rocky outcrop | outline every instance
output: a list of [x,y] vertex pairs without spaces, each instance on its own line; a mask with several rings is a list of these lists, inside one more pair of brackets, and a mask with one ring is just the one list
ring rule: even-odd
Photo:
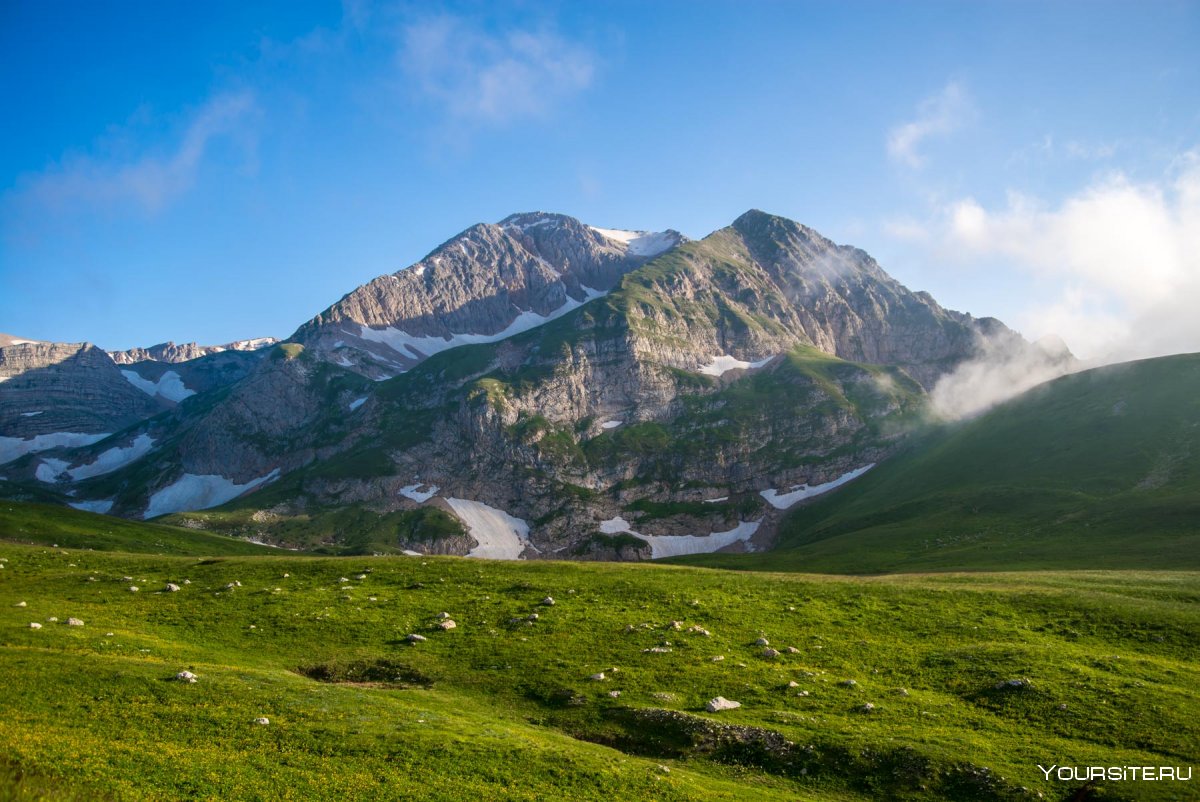
[[292,338],[322,357],[376,379],[406,371],[433,354],[460,344],[494,341],[545,322],[611,290],[621,276],[684,240],[676,231],[657,234],[595,230],[568,216],[540,213],[513,215],[495,225],[479,223],[443,244],[413,266],[360,287],[298,330]]
[[145,348],[138,348],[107,352],[118,365],[128,365],[149,361],[175,364],[189,361],[213,354],[231,351],[248,352],[257,351],[277,343],[277,338],[265,337],[237,341],[221,345],[205,346],[194,343],[177,344],[170,341]]
[[110,357],[102,350],[90,344],[42,343],[31,342],[0,347],[0,436],[27,438],[37,435],[64,432],[86,433],[115,432],[161,411],[163,404],[130,384]]

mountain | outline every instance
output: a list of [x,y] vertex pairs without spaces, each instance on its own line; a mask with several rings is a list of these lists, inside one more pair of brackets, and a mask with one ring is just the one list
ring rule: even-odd
[[595,229],[567,216],[537,212],[513,215],[496,224],[477,224],[443,244],[415,265],[361,286],[299,329],[292,340],[334,362],[375,379],[389,378],[411,368],[433,354],[463,344],[497,341],[558,317],[611,290],[623,275],[685,240],[677,231],[654,233]]
[[192,342],[178,345],[170,341],[145,348],[136,348],[120,351],[108,351],[109,355],[118,365],[129,365],[147,361],[175,364],[189,361],[213,354],[228,351],[256,351],[279,342],[275,337],[264,337],[237,341],[221,345],[205,346]]
[[[597,229],[566,216],[531,212],[471,227],[407,269],[373,280],[299,328],[290,341],[254,352],[228,351],[181,363],[137,362],[127,380],[156,396],[163,410],[107,440],[75,450],[19,459],[5,468],[9,495],[51,493],[82,507],[147,519],[174,512],[173,522],[282,543],[338,549],[633,559],[726,549],[756,550],[773,543],[778,521],[789,506],[850,482],[890,457],[927,415],[926,392],[942,377],[1000,340],[1011,350],[1031,347],[999,322],[945,310],[926,294],[910,292],[859,249],[836,245],[800,223],[753,210],[699,241],[676,234]],[[171,399],[179,384],[196,394]]]
[[[1077,373],[1048,382],[970,421],[941,427],[909,443],[905,450],[842,492],[797,511],[782,524],[780,548],[767,559],[740,560],[739,568],[843,572],[1105,568],[1200,569],[1196,522],[1200,517],[1200,353],[1121,364]],[[717,558],[708,562],[732,566]]]

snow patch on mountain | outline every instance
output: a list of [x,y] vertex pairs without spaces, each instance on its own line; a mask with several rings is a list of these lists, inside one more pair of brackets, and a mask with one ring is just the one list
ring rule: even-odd
[[349,411],[353,412],[363,405],[369,398],[365,396],[356,399],[349,403],[348,407]]
[[530,310],[523,311],[504,329],[493,334],[457,333],[449,337],[416,336],[395,328],[374,329],[360,324],[360,337],[365,340],[382,344],[404,357],[413,360],[418,360],[461,345],[488,343],[496,342],[534,328],[559,317],[606,293],[581,285],[586,297],[580,301],[569,297],[564,304],[546,315],[540,315]]
[[111,433],[102,433],[94,434],[67,432],[58,432],[38,435],[26,439],[0,436],[0,464],[4,464],[30,453],[36,453],[58,447],[74,448],[93,444],[111,435]]
[[43,414],[44,411],[39,410],[39,411],[26,412],[20,413],[22,417],[31,417]]
[[174,371],[166,371],[155,381],[148,380],[135,371],[122,369],[121,374],[134,386],[151,396],[160,396],[177,403],[197,393],[186,387],[180,375]]
[[827,483],[811,486],[806,484],[793,486],[789,491],[782,493],[774,489],[761,491],[760,495],[769,503],[777,509],[786,509],[798,502],[827,492],[843,485],[862,475],[875,466],[873,462],[862,467],[849,472]]
[[628,254],[635,256],[653,256],[663,253],[680,243],[678,237],[669,232],[654,232],[607,229],[589,226],[592,230],[613,241],[620,243],[625,246]]
[[698,373],[714,376],[720,376],[729,370],[738,369],[755,369],[763,367],[775,357],[770,356],[758,361],[750,362],[739,360],[729,355],[712,356],[712,361],[698,369]]
[[601,424],[601,428],[606,430],[616,428],[622,425],[623,421],[617,420],[609,420],[605,421]]
[[[400,495],[420,503],[424,503],[437,494],[439,487],[435,485],[425,485],[418,483],[403,487],[398,491]],[[428,487],[428,490],[422,491],[421,487]]]
[[645,535],[632,529],[630,523],[622,517],[618,516],[601,522],[599,526],[601,532],[607,534],[626,533],[647,541],[651,547],[651,559],[715,552],[736,542],[744,542],[749,540],[759,528],[760,522],[741,522],[733,529],[723,532],[715,532],[705,536],[686,535],[676,536],[665,536]]
[[147,434],[140,434],[134,439],[133,443],[125,447],[115,447],[102,452],[93,463],[67,469],[67,473],[76,481],[106,474],[132,463],[152,450],[155,440]]
[[479,544],[465,556],[479,558],[509,560],[518,559],[528,544],[529,526],[527,522],[498,509],[479,502],[448,497],[447,501],[455,515],[466,525],[471,535]]
[[222,476],[213,474],[205,475],[185,474],[178,480],[154,493],[142,518],[149,519],[178,511],[207,509],[230,501],[243,493],[278,477],[280,470],[274,469],[269,473],[243,484],[238,484]]

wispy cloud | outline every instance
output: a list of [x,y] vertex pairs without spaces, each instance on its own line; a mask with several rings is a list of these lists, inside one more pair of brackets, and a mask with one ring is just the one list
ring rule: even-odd
[[[1036,278],[1042,290],[1014,323],[1031,334],[1059,334],[1081,355],[1107,361],[1200,350],[1200,242],[1200,151],[1192,151],[1177,158],[1169,174],[1156,181],[1137,182],[1122,173],[1108,173],[1055,205],[1020,193],[1010,193],[1005,203],[990,209],[969,196],[944,205],[922,229],[932,256],[962,264],[1004,262]],[[893,236],[908,233],[898,227]]]
[[497,124],[546,115],[556,103],[589,87],[594,75],[597,57],[588,49],[549,30],[514,30],[494,35],[462,18],[444,16],[409,25],[404,29],[399,57],[403,71],[421,93],[441,105],[448,114],[460,120]]
[[47,211],[65,211],[81,207],[91,209],[130,205],[148,212],[157,211],[191,188],[214,141],[224,138],[232,138],[244,142],[245,125],[257,108],[254,93],[243,91],[215,95],[191,114],[177,139],[171,147],[125,159],[106,159],[91,155],[70,156],[36,174],[24,177],[18,184],[16,193],[23,205],[32,204]]
[[921,102],[918,107],[916,119],[899,125],[890,130],[887,139],[888,154],[894,160],[914,168],[920,168],[925,162],[925,158],[917,151],[928,138],[952,134],[968,124],[975,117],[975,107],[966,88],[960,82],[950,82],[939,92]]

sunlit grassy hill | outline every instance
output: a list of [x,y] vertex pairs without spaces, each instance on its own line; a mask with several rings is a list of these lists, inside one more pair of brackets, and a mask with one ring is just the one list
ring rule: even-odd
[[[1200,575],[1183,573],[978,574],[862,579],[717,571],[654,565],[488,562],[457,558],[184,557],[77,550],[0,543],[0,748],[5,756],[0,798],[165,799],[913,799],[992,800],[1067,798],[1079,784],[1046,781],[1036,764],[1178,765],[1200,754]],[[1177,787],[1112,784],[1091,798],[1176,799]],[[742,703],[738,709],[708,714],[704,705],[718,695]],[[183,669],[198,675],[196,684],[172,680]],[[456,624],[443,631],[442,612]]]
[[794,512],[784,524],[778,551],[745,557],[717,555],[695,559],[703,564],[776,570],[851,572],[948,570],[1200,568],[1200,355],[1190,354],[1121,364],[1064,377],[1030,391],[973,420],[944,427],[835,494]]

